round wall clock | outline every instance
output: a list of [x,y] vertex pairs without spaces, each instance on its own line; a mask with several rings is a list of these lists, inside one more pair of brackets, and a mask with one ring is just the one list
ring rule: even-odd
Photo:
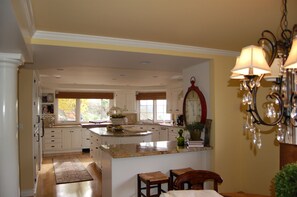
[[191,77],[190,82],[191,82],[191,86],[189,87],[184,99],[183,106],[183,110],[185,122],[185,126],[194,122],[198,122],[205,123],[207,114],[207,110],[205,98],[203,94],[200,90],[195,84],[196,80],[195,77]]

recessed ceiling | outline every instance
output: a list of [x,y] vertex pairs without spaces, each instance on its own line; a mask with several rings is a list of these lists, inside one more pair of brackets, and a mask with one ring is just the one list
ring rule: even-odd
[[[204,1],[198,0],[179,1],[181,0],[145,1],[134,0],[118,1],[88,0],[84,1],[78,0],[31,0],[36,31],[59,32],[68,34],[105,37],[119,39],[124,39],[166,44],[174,44],[182,46],[198,47],[228,51],[239,52],[242,47],[252,44],[256,44],[263,30],[267,29],[277,33],[281,16],[281,0],[271,2],[271,0],[252,0],[248,1],[228,0],[223,1],[211,0]],[[208,60],[195,57],[161,53],[155,48],[153,53],[142,50],[131,50],[111,49],[101,44],[101,47],[90,47],[92,43],[89,43],[87,47],[72,41],[71,45],[66,44],[67,35],[64,40],[54,43],[48,42],[38,43],[38,39],[32,42],[33,46],[34,62],[25,66],[37,68],[41,75],[41,81],[44,86],[52,84],[65,88],[77,85],[82,87],[117,86],[154,87],[167,85],[173,79],[179,79],[183,69]],[[289,29],[297,22],[297,0],[288,0],[288,13]],[[61,67],[65,70],[56,70]]]

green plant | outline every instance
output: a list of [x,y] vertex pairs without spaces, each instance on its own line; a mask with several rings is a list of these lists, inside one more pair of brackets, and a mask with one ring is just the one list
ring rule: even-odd
[[192,123],[187,125],[186,128],[189,131],[190,135],[190,140],[194,141],[196,140],[200,140],[198,141],[202,140],[201,137],[201,132],[203,131],[204,125],[203,123],[199,122],[194,122]]
[[126,116],[122,114],[113,114],[109,116],[112,118],[124,118]]
[[296,197],[297,195],[297,163],[292,163],[285,165],[275,176],[275,188],[276,196],[279,197]]
[[203,131],[204,125],[203,123],[199,122],[194,122],[192,123],[187,125],[186,128],[188,130],[191,132],[191,131],[200,130],[198,131]]

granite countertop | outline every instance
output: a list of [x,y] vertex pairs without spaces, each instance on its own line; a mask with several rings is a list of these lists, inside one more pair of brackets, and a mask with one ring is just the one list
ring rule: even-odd
[[66,123],[65,125],[61,124],[62,125],[54,125],[51,127],[46,127],[49,128],[81,128],[81,125],[75,124],[67,125]]
[[90,131],[97,134],[101,136],[108,137],[121,137],[138,136],[143,136],[150,135],[153,133],[149,131],[147,131],[129,130],[125,129],[122,131],[118,131],[112,132],[108,131],[106,127],[99,127],[95,128],[89,128]]
[[184,153],[191,152],[203,151],[208,150],[212,150],[212,147],[208,147],[190,148],[186,146],[182,147],[178,147],[176,141],[159,141],[157,142],[143,142],[139,144],[120,144],[102,145],[101,144],[100,149],[108,153],[114,158],[122,158],[135,157],[148,156],[166,154]]

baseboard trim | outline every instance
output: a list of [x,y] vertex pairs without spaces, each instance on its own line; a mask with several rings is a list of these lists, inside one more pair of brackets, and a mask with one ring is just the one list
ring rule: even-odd
[[30,197],[34,196],[34,189],[29,189],[27,190],[22,190],[21,193],[21,197]]

